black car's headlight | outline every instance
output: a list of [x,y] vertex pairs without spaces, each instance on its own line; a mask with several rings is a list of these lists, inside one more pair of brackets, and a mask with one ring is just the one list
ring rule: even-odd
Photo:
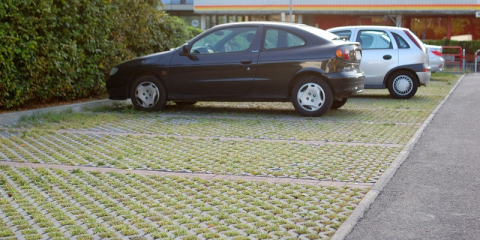
[[111,76],[115,74],[116,72],[117,74],[118,68],[116,67],[114,67],[110,70],[109,75],[110,76]]

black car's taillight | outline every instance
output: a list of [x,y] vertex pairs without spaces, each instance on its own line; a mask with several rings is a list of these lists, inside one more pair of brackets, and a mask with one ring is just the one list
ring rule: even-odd
[[336,49],[336,54],[335,52],[336,57],[344,61],[351,62],[356,62],[360,60],[361,60],[361,49],[358,47],[354,47],[353,45],[351,46],[343,46]]
[[346,48],[340,48],[336,50],[336,55],[337,57],[346,61],[348,61],[350,58],[350,51]]

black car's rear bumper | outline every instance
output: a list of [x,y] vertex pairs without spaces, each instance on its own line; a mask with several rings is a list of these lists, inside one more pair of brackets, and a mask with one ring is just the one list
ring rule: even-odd
[[330,81],[329,82],[332,88],[335,98],[343,98],[358,94],[364,90],[364,73],[353,73],[355,72],[347,73],[341,73],[336,73],[327,75]]

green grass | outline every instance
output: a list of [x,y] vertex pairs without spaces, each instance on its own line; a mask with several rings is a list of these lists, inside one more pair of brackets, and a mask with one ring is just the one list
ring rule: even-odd
[[[35,196],[44,193],[49,197],[37,198],[36,205],[29,208],[31,212],[46,210],[49,214],[42,217],[52,221],[64,221],[71,219],[66,228],[72,236],[81,236],[88,239],[87,230],[91,228],[99,237],[113,236],[108,227],[114,228],[116,234],[122,236],[137,236],[139,229],[153,236],[192,236],[192,231],[210,238],[220,237],[219,233],[231,236],[238,236],[242,232],[264,239],[271,235],[261,230],[273,225],[264,219],[278,219],[272,231],[283,229],[299,229],[298,232],[311,233],[305,228],[290,222],[302,223],[307,221],[306,215],[288,214],[296,213],[298,208],[313,209],[320,208],[329,202],[319,199],[335,192],[337,198],[347,199],[356,192],[356,199],[361,199],[368,189],[357,189],[301,185],[260,183],[245,181],[207,180],[176,177],[145,176],[130,174],[87,172],[74,173],[60,170],[1,167],[0,177],[9,183],[2,185],[1,191],[17,188],[24,181],[32,191],[20,193],[23,197],[16,200],[4,199],[0,206],[3,212],[8,212],[7,207],[24,199],[31,199]],[[332,219],[338,222],[341,216],[347,216],[356,204],[346,204],[337,211]],[[88,210],[93,218],[76,217],[81,215],[75,214],[78,208],[67,205],[79,203]],[[291,192],[314,196],[308,200],[293,197],[287,193]],[[30,229],[28,223],[21,218],[13,223],[17,228],[22,226],[26,229]],[[215,209],[239,209],[242,214],[227,214],[222,210]],[[44,227],[51,237],[59,235],[52,227]],[[281,214],[271,210],[285,207],[286,206],[298,206],[284,209]],[[147,213],[152,222],[144,222],[142,214]],[[44,184],[33,180],[39,176],[43,176]],[[176,209],[173,214],[165,214],[167,209]],[[310,227],[322,227],[312,221]],[[313,211],[308,218],[318,215]],[[87,198],[88,204],[83,203],[82,198]],[[55,189],[49,189],[50,185],[55,185]],[[188,207],[177,208],[180,204]],[[204,206],[215,206],[212,208],[204,208]],[[164,231],[153,231],[156,229],[164,229]],[[57,205],[63,199],[65,203]],[[85,223],[81,227],[77,222]],[[241,221],[250,223],[242,225]],[[8,230],[3,235],[9,235]]]

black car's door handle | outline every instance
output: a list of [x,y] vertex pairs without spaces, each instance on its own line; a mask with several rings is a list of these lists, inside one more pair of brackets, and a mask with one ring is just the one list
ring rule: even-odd
[[250,59],[243,59],[245,60],[241,60],[240,63],[245,65],[248,64],[252,63],[252,60]]
[[390,55],[385,55],[384,54],[383,59],[388,60],[392,59],[392,56]]

